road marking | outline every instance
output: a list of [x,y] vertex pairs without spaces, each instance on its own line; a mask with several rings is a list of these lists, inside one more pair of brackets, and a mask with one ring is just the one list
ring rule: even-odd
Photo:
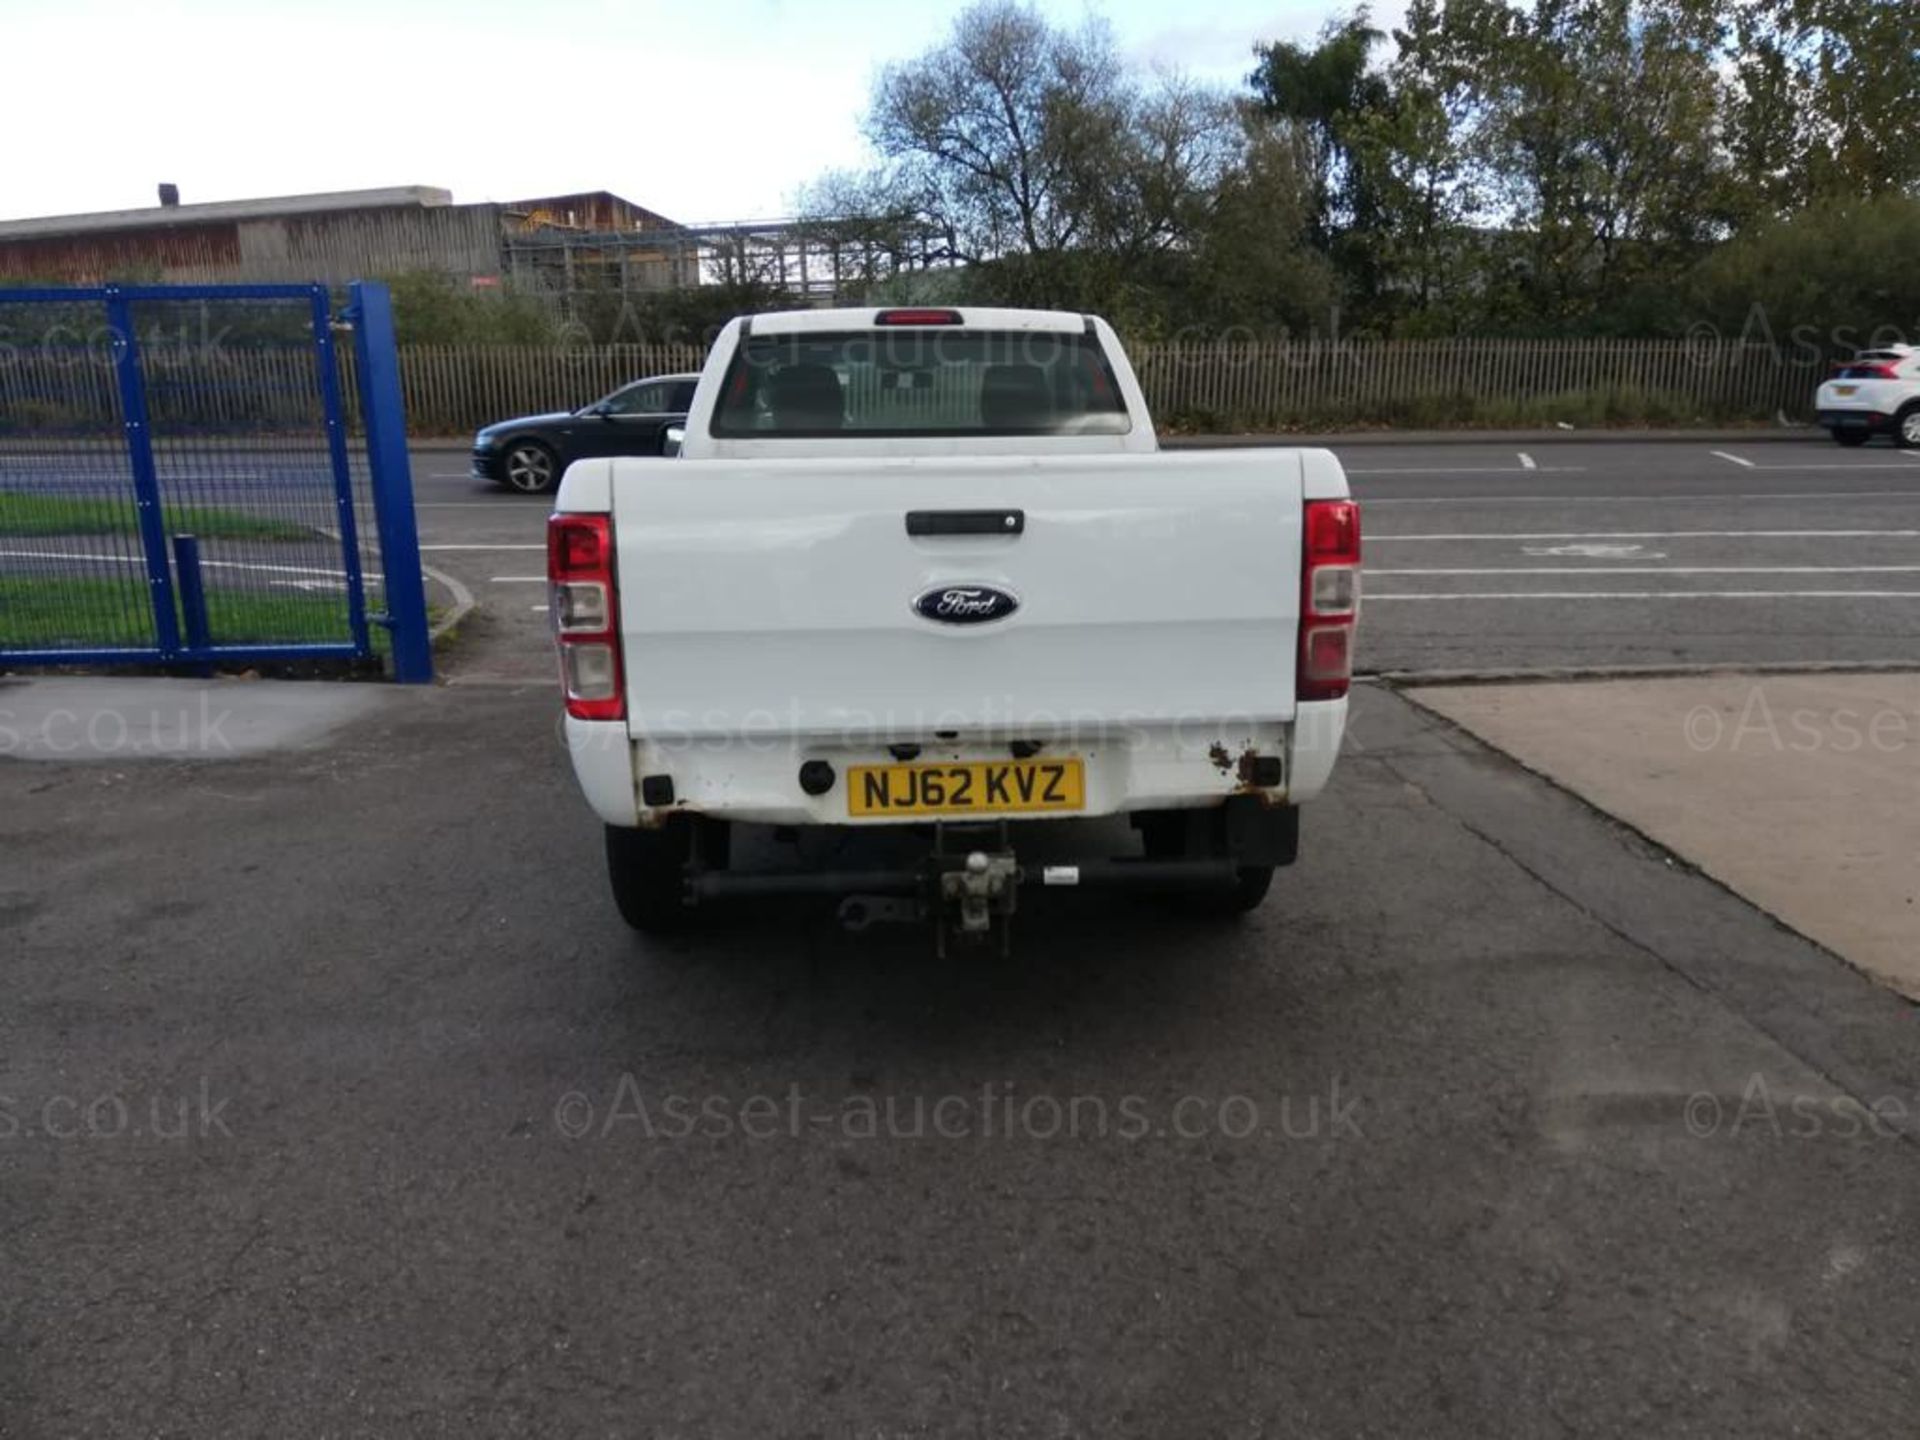
[[1548,541],[1631,540],[1689,538],[1920,538],[1920,529],[1849,529],[1845,530],[1706,530],[1651,532],[1545,532],[1439,533],[1384,535],[1368,533],[1364,538],[1367,545],[1408,542],[1500,541]]
[[1529,556],[1547,558],[1575,557],[1588,559],[1623,560],[1663,560],[1668,558],[1665,552],[1651,550],[1639,544],[1585,543],[1540,546],[1528,545],[1521,547],[1522,553]]
[[[146,560],[142,554],[136,556],[8,549],[0,551],[0,557],[76,561],[145,566]],[[225,569],[344,578],[344,572],[338,569],[202,559],[199,563],[203,569]]]
[[416,509],[467,508],[489,509],[512,515],[513,511],[510,506],[505,506],[498,502],[416,502]]
[[[1362,468],[1342,467],[1347,475],[1510,475],[1522,472],[1512,467],[1442,467],[1420,468]],[[1524,468],[1536,474],[1585,473],[1587,466],[1529,466]]]
[[1680,590],[1676,591],[1478,592],[1366,595],[1365,604],[1404,601],[1517,601],[1713,599],[1733,600],[1828,599],[1920,599],[1920,591],[1875,591],[1853,590],[1827,591],[1740,591],[1712,592]]
[[528,583],[547,584],[547,576],[495,576],[490,578],[490,583],[505,583],[509,584]]
[[549,606],[545,605],[537,605],[530,607],[532,613],[545,614],[549,612]]
[[1522,467],[1527,470],[1534,470],[1538,468],[1536,463],[1530,455],[1525,452],[1519,452],[1519,460]]
[[484,544],[459,543],[424,544],[418,548],[424,551],[453,552],[458,551],[484,552],[489,551],[544,551],[547,547],[541,543]]
[[1750,467],[1761,471],[1784,472],[1823,471],[1855,471],[1865,469],[1901,470],[1907,468],[1902,465],[1876,461],[1856,461],[1852,462],[1812,462],[1801,464],[1755,464]]
[[1458,569],[1370,569],[1365,572],[1369,578],[1380,576],[1576,575],[1585,574],[1641,575],[1652,574],[1671,575],[1880,574],[1920,573],[1920,565],[1900,566],[1822,567],[1675,567],[1671,566],[1619,567],[1577,566]]
[[1755,462],[1724,451],[1715,450],[1710,452],[1713,456],[1748,469],[1758,468]]
[[1522,495],[1389,497],[1377,498],[1360,497],[1364,508],[1399,505],[1507,505],[1515,503],[1571,504],[1595,504],[1706,503],[1730,500],[1777,501],[1788,500],[1893,499],[1908,501],[1920,499],[1920,492],[1908,490],[1861,492],[1697,492],[1651,495]]

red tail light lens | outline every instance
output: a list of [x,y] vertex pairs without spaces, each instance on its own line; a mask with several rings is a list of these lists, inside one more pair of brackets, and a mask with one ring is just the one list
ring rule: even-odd
[[559,648],[561,677],[567,712],[575,718],[594,720],[624,719],[624,693],[610,517],[604,515],[556,514],[549,519],[547,540],[550,618]]
[[1339,699],[1349,692],[1352,669],[1353,636],[1360,602],[1361,530],[1359,504],[1350,500],[1307,501],[1304,518],[1300,635],[1296,685],[1297,699],[1304,701]]

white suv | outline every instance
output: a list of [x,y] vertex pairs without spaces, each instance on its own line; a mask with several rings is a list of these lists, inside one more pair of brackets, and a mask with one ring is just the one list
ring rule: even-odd
[[1874,434],[1889,433],[1902,448],[1920,448],[1920,349],[1906,345],[1896,345],[1860,352],[1819,389],[1816,402],[1818,421],[1844,446],[1861,446]]

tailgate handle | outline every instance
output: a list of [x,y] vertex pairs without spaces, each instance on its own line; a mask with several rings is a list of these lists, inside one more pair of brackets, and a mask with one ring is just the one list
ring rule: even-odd
[[906,532],[910,536],[977,535],[1019,535],[1025,532],[1025,515],[1022,509],[971,509],[967,510],[918,510],[906,512]]

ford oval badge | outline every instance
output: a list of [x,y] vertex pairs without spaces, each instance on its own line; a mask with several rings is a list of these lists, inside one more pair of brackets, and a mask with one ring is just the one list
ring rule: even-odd
[[990,586],[970,584],[950,584],[936,587],[920,594],[913,602],[913,610],[924,618],[946,624],[965,625],[981,624],[1003,619],[1018,610],[1019,602],[1013,594]]

